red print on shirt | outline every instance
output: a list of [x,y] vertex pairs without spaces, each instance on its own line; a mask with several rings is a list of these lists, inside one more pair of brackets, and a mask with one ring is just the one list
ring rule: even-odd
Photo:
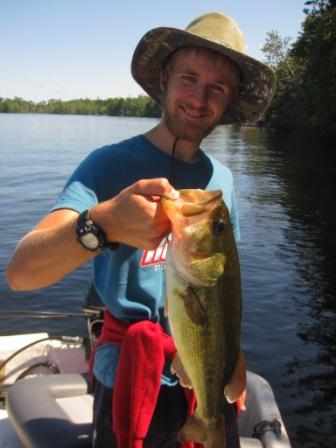
[[140,267],[145,267],[155,265],[166,262],[166,256],[169,238],[165,237],[161,242],[158,247],[154,250],[144,250],[140,263]]

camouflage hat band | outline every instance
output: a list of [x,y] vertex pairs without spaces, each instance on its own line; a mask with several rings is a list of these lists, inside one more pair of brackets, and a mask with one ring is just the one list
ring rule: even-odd
[[240,69],[243,76],[242,91],[238,99],[229,109],[222,118],[221,123],[239,123],[258,120],[269,105],[274,93],[276,82],[274,73],[268,66],[250,57],[244,53],[244,38],[235,21],[229,17],[217,12],[205,14],[196,19],[187,27],[185,31],[173,28],[162,27],[151,30],[143,36],[136,48],[132,59],[131,68],[133,77],[148,94],[155,100],[159,102],[161,93],[160,80],[162,65],[168,55],[179,48],[186,47],[202,47],[214,50],[232,59]]

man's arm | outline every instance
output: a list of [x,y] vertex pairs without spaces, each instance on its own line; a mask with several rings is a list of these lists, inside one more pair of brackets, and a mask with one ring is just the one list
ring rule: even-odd
[[[17,247],[6,269],[8,284],[13,290],[30,290],[45,287],[53,284],[96,255],[86,250],[76,242],[75,232],[78,213],[68,209],[61,209],[50,213],[42,219],[38,225],[23,238]],[[173,199],[177,198],[177,193],[165,178],[142,180],[121,191],[117,196],[90,209],[90,216],[105,232],[108,240],[124,243],[136,247],[154,249],[169,231],[170,223],[160,204],[154,197],[161,196],[167,196]]]

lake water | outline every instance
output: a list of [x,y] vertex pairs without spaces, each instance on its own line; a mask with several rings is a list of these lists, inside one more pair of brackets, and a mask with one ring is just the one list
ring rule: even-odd
[[[279,132],[255,128],[244,128],[219,126],[201,146],[230,167],[234,175],[240,216],[242,238],[238,248],[241,262],[244,302],[242,343],[247,355],[248,368],[262,375],[271,383],[287,426],[293,447],[318,448],[334,448],[336,444],[336,371],[336,333],[335,316],[336,278],[335,274],[336,258],[336,151],[304,140],[292,139]],[[54,286],[29,293],[12,293],[7,287],[4,274],[4,267],[17,242],[48,210],[73,169],[94,148],[144,132],[156,123],[156,119],[16,114],[0,114],[0,236],[0,335],[44,331],[54,334],[85,334],[85,325],[81,318],[54,319],[43,320],[27,318],[8,319],[3,317],[6,310],[37,310],[80,312],[88,284],[89,266],[84,266]]]

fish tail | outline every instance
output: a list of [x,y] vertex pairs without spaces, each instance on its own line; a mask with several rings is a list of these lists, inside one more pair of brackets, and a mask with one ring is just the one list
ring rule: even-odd
[[202,419],[198,417],[197,412],[188,417],[185,423],[181,429],[178,434],[178,442],[188,442],[192,441],[194,442],[203,443],[206,441],[208,429],[206,422]]
[[216,427],[209,430],[205,444],[205,448],[225,448],[226,446],[226,437],[225,422],[223,418]]
[[178,437],[179,442],[193,442],[205,444],[205,448],[225,448],[225,442],[226,436],[225,427],[225,422],[224,417],[218,421],[215,425],[210,425],[205,421],[197,416],[197,413],[188,418],[183,426],[179,432]]

